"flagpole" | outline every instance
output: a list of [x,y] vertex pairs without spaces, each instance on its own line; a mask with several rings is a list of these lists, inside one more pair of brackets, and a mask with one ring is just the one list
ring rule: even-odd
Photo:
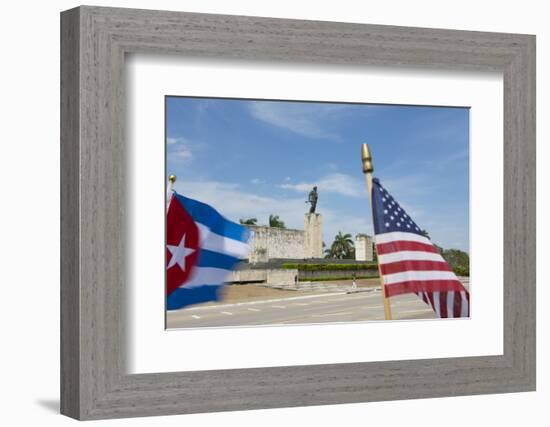
[[[374,169],[373,166],[372,157],[369,149],[368,144],[364,143],[361,149],[361,156],[363,168],[363,172],[365,176],[366,184],[369,196],[369,199],[373,216],[373,223],[374,221],[374,214],[372,202],[372,174]],[[380,269],[380,263],[377,261],[380,280],[384,306],[385,320],[392,320],[391,308],[389,298],[386,297],[385,287],[384,283],[383,276]]]
[[174,183],[175,183],[177,178],[176,175],[170,175],[169,178],[169,192],[172,192],[173,190]]
[[168,190],[166,195],[167,199],[166,201],[167,205],[167,209],[171,198],[171,196],[174,190],[174,184],[176,181],[176,175],[170,175],[169,178]]

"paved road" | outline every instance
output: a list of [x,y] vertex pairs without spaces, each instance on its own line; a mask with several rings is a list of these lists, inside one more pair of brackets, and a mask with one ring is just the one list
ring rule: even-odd
[[[371,321],[384,320],[383,306],[381,292],[377,291],[351,293],[339,292],[305,295],[301,293],[295,297],[229,304],[218,304],[200,307],[192,307],[167,313],[167,328],[223,327],[262,325],[278,325],[360,321]],[[392,314],[394,319],[418,319],[435,318],[434,312],[414,294],[409,294],[391,298]]]

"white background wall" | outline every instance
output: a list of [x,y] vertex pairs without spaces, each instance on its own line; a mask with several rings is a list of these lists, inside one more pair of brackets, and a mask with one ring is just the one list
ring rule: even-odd
[[[58,415],[59,349],[59,11],[76,6],[78,1],[45,1],[4,2],[2,6],[2,55],[0,87],[1,136],[0,177],[2,207],[0,211],[0,272],[1,299],[0,390],[2,406],[0,417],[3,425],[67,425],[73,421]],[[546,238],[550,237],[544,219],[548,217],[548,168],[542,168],[548,161],[548,125],[543,120],[550,116],[548,81],[550,73],[550,29],[543,1],[475,1],[467,0],[448,2],[422,0],[383,2],[341,0],[334,2],[284,0],[272,1],[243,0],[133,1],[94,1],[98,5],[340,21],[492,31],[529,33],[537,35],[538,113],[538,259],[541,266],[549,256]],[[306,425],[329,426],[465,426],[486,423],[502,426],[530,425],[543,426],[549,423],[550,381],[548,367],[548,311],[543,302],[548,302],[548,270],[538,269],[538,392],[526,393],[284,409],[110,421],[110,425],[121,425],[254,426]]]

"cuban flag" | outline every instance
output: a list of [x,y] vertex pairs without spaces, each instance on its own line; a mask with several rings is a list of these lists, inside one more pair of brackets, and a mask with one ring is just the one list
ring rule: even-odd
[[448,318],[469,317],[469,294],[435,246],[423,233],[421,229],[405,210],[381,184],[378,179],[374,177],[372,189],[372,202],[376,247],[380,271],[383,277],[385,295],[389,298],[400,294],[415,293],[427,304],[431,307],[440,318]]
[[220,290],[229,274],[241,260],[248,255],[251,232],[246,228],[225,218],[209,205],[172,192],[169,198],[166,228],[166,280],[167,310],[175,310],[191,305],[220,299]]

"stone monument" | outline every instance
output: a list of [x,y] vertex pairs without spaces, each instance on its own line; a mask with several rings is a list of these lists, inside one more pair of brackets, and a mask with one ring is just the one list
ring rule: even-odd
[[309,194],[306,203],[310,203],[310,209],[309,214],[314,214],[315,213],[318,199],[318,195],[317,188],[315,185],[312,190]]
[[304,220],[304,258],[323,258],[323,250],[322,246],[323,242],[322,235],[322,229],[323,225],[322,220],[322,215],[318,213],[306,213]]
[[365,234],[357,234],[355,238],[355,257],[356,261],[364,261],[371,262],[374,260],[373,253],[373,241],[371,237]]
[[322,237],[322,215],[316,212],[318,197],[317,187],[315,185],[308,195],[308,200],[305,202],[311,204],[309,212],[305,214],[304,223],[305,240],[304,243],[304,258],[323,258],[323,250],[322,246],[323,242]]

